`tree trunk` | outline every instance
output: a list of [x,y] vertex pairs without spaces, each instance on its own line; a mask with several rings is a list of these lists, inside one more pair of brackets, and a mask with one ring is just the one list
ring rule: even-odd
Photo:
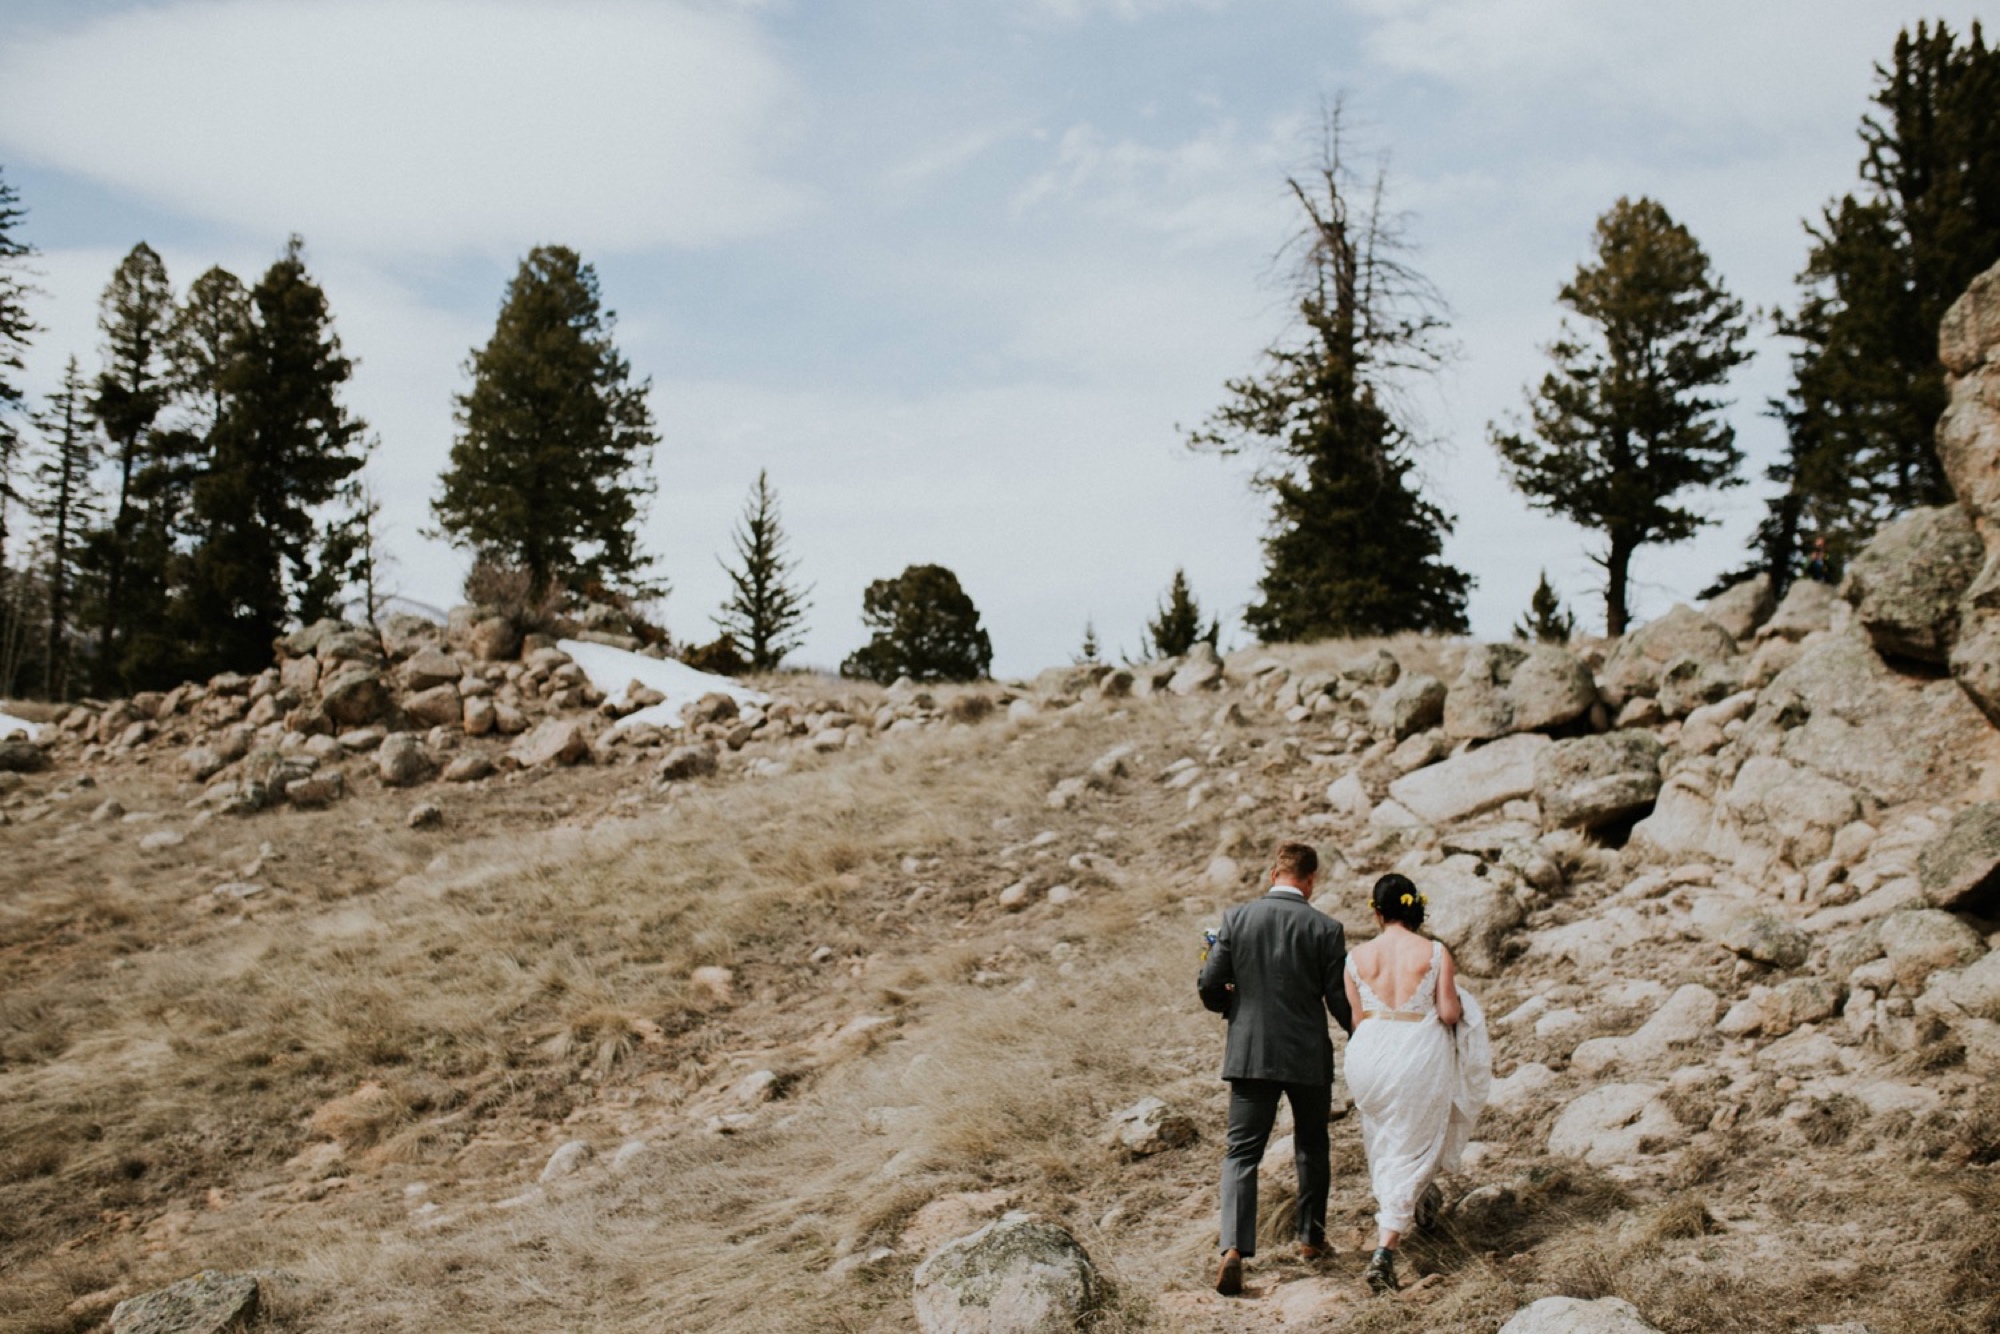
[[1605,594],[1606,600],[1606,635],[1615,638],[1625,634],[1628,624],[1628,607],[1627,603],[1629,562],[1633,553],[1633,545],[1620,535],[1612,535],[1605,563],[1607,578]]

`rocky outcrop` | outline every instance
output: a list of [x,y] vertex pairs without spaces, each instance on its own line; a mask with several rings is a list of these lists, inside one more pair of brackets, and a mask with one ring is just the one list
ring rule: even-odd
[[1698,665],[1721,662],[1737,654],[1737,643],[1727,631],[1708,617],[1686,605],[1677,605],[1665,615],[1626,635],[1613,651],[1596,683],[1608,707],[1618,709],[1634,696],[1657,696],[1663,673],[1675,660],[1688,659]]
[[914,1274],[914,1299],[918,1326],[926,1334],[1072,1334],[1097,1306],[1100,1285],[1094,1265],[1076,1239],[1060,1226],[1012,1213],[938,1250],[919,1265]]
[[1772,616],[1777,604],[1771,578],[1766,574],[1759,574],[1732,585],[1703,606],[1702,613],[1723,629],[1740,645],[1750,643],[1756,633]]
[[1597,701],[1597,689],[1588,669],[1566,651],[1553,645],[1477,644],[1467,651],[1459,676],[1450,687],[1444,703],[1443,727],[1453,740],[1487,741],[1519,732],[1544,731],[1573,722],[1587,713]]
[[1443,824],[1475,815],[1534,793],[1537,756],[1553,743],[1547,736],[1522,732],[1406,774],[1389,785],[1389,796],[1419,819],[1432,824]]
[[1883,527],[1850,566],[1839,593],[1855,608],[1856,619],[1879,655],[1941,666],[1948,662],[1961,618],[1960,603],[1985,561],[1983,545],[1966,511],[1955,505],[1911,511]]

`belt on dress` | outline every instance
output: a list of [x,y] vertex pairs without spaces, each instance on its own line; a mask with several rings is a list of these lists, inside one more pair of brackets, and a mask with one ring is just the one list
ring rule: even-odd
[[1363,1019],[1384,1019],[1402,1022],[1422,1022],[1426,1015],[1390,1010],[1364,1012]]

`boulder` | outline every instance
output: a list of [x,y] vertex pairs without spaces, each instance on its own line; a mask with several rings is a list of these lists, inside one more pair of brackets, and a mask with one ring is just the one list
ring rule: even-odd
[[48,766],[48,754],[34,742],[17,737],[0,738],[0,773],[29,773],[38,772]]
[[1759,574],[1732,585],[1703,606],[1702,612],[1741,644],[1748,643],[1759,629],[1774,613],[1777,603],[1769,574]]
[[676,747],[663,756],[656,770],[656,777],[661,781],[679,781],[713,775],[718,769],[718,756],[714,745],[706,743],[697,743]]
[[1534,760],[1535,794],[1545,827],[1593,829],[1639,814],[1652,806],[1661,789],[1660,763],[1665,747],[1651,732],[1634,729],[1559,741],[1544,749]]
[[520,637],[512,622],[504,616],[490,616],[474,622],[467,635],[466,643],[473,657],[480,662],[506,661],[514,658],[520,647]]
[[341,621],[330,619],[321,619],[277,639],[274,646],[280,656],[288,658],[301,658],[315,655],[323,641],[331,637],[351,633],[351,628]]
[[1883,526],[1849,566],[1839,593],[1855,608],[1856,619],[1880,655],[1942,666],[1948,661],[1960,618],[1960,602],[1980,570],[1985,558],[1984,546],[1965,511],[1955,504],[1911,511]]
[[550,719],[536,726],[518,739],[509,750],[510,756],[523,768],[551,765],[572,766],[589,753],[589,738],[581,723],[572,719]]
[[444,685],[457,683],[464,676],[464,669],[455,657],[437,648],[424,648],[406,661],[401,668],[401,676],[406,689],[413,692],[422,692]]
[[705,724],[722,722],[736,718],[740,712],[737,700],[728,694],[720,692],[710,692],[703,695],[685,710],[683,724],[690,727]]
[[2000,1021],[2000,950],[1985,954],[1948,980],[1943,990],[1947,998],[1973,1017],[1988,1021]]
[[1731,1007],[1717,1026],[1717,1031],[1728,1037],[1740,1037],[1755,1033],[1771,1038],[1784,1036],[1806,1024],[1831,1019],[1838,1013],[1844,991],[1838,983],[1822,978],[1809,976],[1789,979],[1775,987],[1754,986],[1747,997]]
[[1707,853],[1714,828],[1715,800],[1715,775],[1704,766],[1683,766],[1664,780],[1651,813],[1631,828],[1630,846],[1669,858]]
[[443,683],[422,691],[405,699],[402,710],[412,722],[425,727],[455,727],[463,724],[464,706],[455,683]]
[[380,672],[372,667],[356,663],[348,663],[334,669],[323,688],[321,704],[328,718],[339,728],[355,728],[381,719],[387,715],[393,703],[391,693]]
[[1378,688],[1384,688],[1395,684],[1401,676],[1401,664],[1388,649],[1378,648],[1345,661],[1338,667],[1338,675],[1347,682]]
[[1675,659],[1688,658],[1698,663],[1719,662],[1737,654],[1737,643],[1720,625],[1692,608],[1678,604],[1669,612],[1621,638],[1598,677],[1598,688],[1607,705],[1616,710],[1633,696],[1653,696],[1658,694],[1661,671]]
[[480,751],[468,751],[455,757],[446,767],[442,775],[444,781],[454,783],[475,782],[489,777],[496,769],[490,757]]
[[1797,968],[1805,962],[1811,947],[1811,939],[1799,928],[1769,913],[1756,909],[1746,909],[1722,918],[1716,925],[1714,935],[1717,943],[1744,959],[1778,968]]
[[1458,854],[1432,865],[1408,871],[1426,899],[1426,927],[1450,948],[1459,967],[1470,974],[1491,976],[1501,971],[1509,936],[1526,919],[1526,911],[1515,891],[1518,882],[1506,868],[1492,866],[1471,854]]
[[180,760],[181,765],[190,778],[199,783],[205,783],[229,763],[215,747],[198,743],[184,751]]
[[1670,661],[1660,672],[1657,703],[1663,718],[1685,718],[1703,707],[1725,700],[1743,690],[1748,670],[1747,664],[1740,657],[1708,661],[1684,656]]
[[248,1275],[204,1271],[168,1287],[120,1301],[111,1313],[112,1334],[223,1334],[227,1331],[247,1329],[257,1316],[259,1304],[259,1280]]
[[1594,1300],[1555,1296],[1541,1299],[1517,1312],[1500,1330],[1498,1334],[1662,1334],[1657,1327],[1645,1321],[1635,1307],[1621,1298],[1607,1297]]
[[1810,646],[1766,687],[1737,744],[1748,754],[1772,753],[1849,785],[1884,805],[1951,799],[1972,784],[1975,767],[1991,760],[1991,728],[1959,687],[1951,681],[1906,678],[1889,669],[1860,634],[1833,634]]
[[1550,1154],[1578,1158],[1594,1166],[1606,1167],[1629,1163],[1642,1156],[1663,1151],[1685,1140],[1687,1132],[1660,1096],[1665,1087],[1655,1082],[1607,1084],[1594,1088],[1569,1103],[1556,1118],[1547,1140]]
[[1533,793],[1535,786],[1536,758],[1553,743],[1546,735],[1522,732],[1460,754],[1397,779],[1388,789],[1395,801],[1429,824],[1443,824],[1497,808],[1507,802]]
[[1709,1041],[1720,1010],[1720,999],[1706,987],[1691,983],[1676,989],[1638,1029],[1627,1035],[1587,1039],[1571,1055],[1571,1068],[1584,1075],[1594,1075],[1616,1066],[1635,1071],[1657,1065],[1682,1063],[1685,1050]]
[[1943,469],[1959,502],[1977,517],[1983,530],[1992,534],[1996,518],[2000,518],[2000,367],[1995,364],[1996,349],[2000,349],[2000,264],[1982,273],[1950,307],[1941,321],[1939,339],[1940,355],[1945,366],[1948,402],[1936,430],[1936,446]]
[[1062,1227],[1014,1213],[936,1251],[915,1269],[913,1293],[918,1327],[926,1334],[1073,1334],[1098,1305],[1099,1281],[1088,1254]]
[[2000,557],[1988,562],[1967,593],[1948,660],[1949,672],[1970,700],[1995,726],[2000,726]]
[[1747,866],[1757,861],[1753,848],[1764,847],[1800,869],[1811,866],[1829,855],[1836,833],[1861,815],[1860,796],[1846,784],[1778,758],[1756,754],[1744,761],[1720,805],[1720,816],[1709,851]]
[[1467,651],[1460,672],[1446,696],[1443,725],[1447,735],[1456,740],[1485,741],[1519,732],[1541,731],[1567,724],[1585,715],[1597,700],[1597,690],[1587,667],[1561,647],[1545,644],[1498,643],[1474,645]]
[[1776,610],[1760,629],[1757,638],[1766,641],[1774,639],[1797,642],[1810,635],[1831,630],[1838,596],[1831,584],[1808,578],[1798,578],[1791,583]]
[[280,664],[280,681],[283,686],[303,696],[316,691],[320,680],[320,668],[316,657],[288,658]]
[[1379,693],[1370,711],[1370,724],[1374,731],[1399,741],[1437,726],[1442,720],[1447,700],[1447,690],[1444,684],[1433,676],[1419,674],[1403,677]]
[[435,763],[424,748],[419,737],[415,733],[400,732],[387,735],[373,753],[378,776],[385,786],[396,787],[412,786],[429,778],[435,770]]
[[345,776],[338,769],[328,771],[286,781],[280,790],[288,804],[300,809],[323,809],[341,800],[346,794]]
[[1875,932],[1898,986],[1912,992],[1921,991],[1933,972],[1958,968],[1976,961],[1987,953],[1984,938],[1959,918],[1938,909],[1920,909],[1893,913],[1882,919]]
[[1919,882],[1926,901],[1934,907],[1975,911],[1988,915],[2000,901],[2000,804],[1976,803],[1957,812],[1946,829],[1925,846],[1919,856]]
[[1195,1123],[1186,1116],[1174,1112],[1158,1097],[1147,1097],[1137,1104],[1112,1114],[1104,1137],[1108,1146],[1134,1157],[1148,1156],[1194,1143],[1199,1137]]
[[496,704],[489,698],[482,696],[462,700],[461,724],[466,735],[474,737],[486,735],[494,731],[497,724]]
[[1183,663],[1174,672],[1166,687],[1173,694],[1183,696],[1218,687],[1224,680],[1223,667],[1212,645],[1202,642],[1192,647]]

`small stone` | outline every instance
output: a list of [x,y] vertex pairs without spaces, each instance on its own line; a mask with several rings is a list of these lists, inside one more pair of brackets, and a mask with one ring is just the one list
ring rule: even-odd
[[145,852],[157,852],[169,850],[180,846],[186,842],[186,835],[179,830],[161,829],[147,834],[140,839],[139,844],[140,849]]
[[211,892],[217,898],[240,900],[247,899],[263,892],[265,887],[254,882],[238,881],[224,883],[216,886]]
[[594,1151],[588,1143],[580,1140],[572,1140],[558,1147],[547,1161],[538,1178],[540,1183],[545,1184],[572,1175],[594,1156]]
[[715,1001],[726,1003],[733,999],[734,972],[729,968],[716,965],[706,965],[694,969],[690,975],[690,985],[696,991]]
[[218,1334],[247,1327],[257,1316],[260,1294],[258,1280],[247,1275],[205,1271],[165,1288],[119,1302],[111,1314],[112,1334]]
[[1112,1114],[1104,1137],[1108,1144],[1135,1157],[1148,1156],[1194,1143],[1198,1137],[1197,1127],[1189,1117],[1174,1112],[1158,1097],[1147,1097],[1137,1104]]
[[495,767],[490,757],[483,753],[475,751],[468,751],[455,757],[446,767],[442,776],[444,781],[454,783],[476,782],[489,777],[494,771]]
[[434,830],[442,827],[444,823],[444,814],[436,804],[426,802],[418,804],[409,811],[406,821],[407,826],[414,830]]
[[1008,912],[1019,911],[1028,906],[1030,887],[1027,881],[1018,881],[1003,888],[998,895],[999,906]]

